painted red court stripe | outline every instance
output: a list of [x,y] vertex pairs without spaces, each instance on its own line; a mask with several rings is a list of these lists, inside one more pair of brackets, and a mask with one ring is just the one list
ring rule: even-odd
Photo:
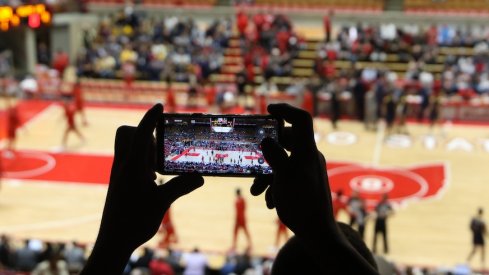
[[[111,166],[113,160],[113,156],[94,155],[63,153],[34,152],[24,153],[21,151],[16,153],[16,157],[12,159],[2,158],[5,175],[4,176],[8,178],[24,179],[41,180],[57,182],[75,182],[99,184],[106,184],[109,182]],[[44,166],[47,163],[41,159],[35,157],[36,155],[55,159],[55,164],[53,168],[48,171],[39,175],[30,176],[28,171]],[[9,172],[14,175],[9,177]],[[26,177],[23,176],[25,170]]]
[[188,148],[190,149],[187,149],[180,154],[172,158],[171,160],[174,161],[178,160],[179,158],[187,154],[192,148]]

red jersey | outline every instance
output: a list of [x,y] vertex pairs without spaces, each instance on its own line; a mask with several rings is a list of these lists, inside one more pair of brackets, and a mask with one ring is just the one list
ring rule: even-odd
[[168,209],[165,214],[162,221],[162,225],[166,226],[167,225],[172,224],[171,218],[170,209]]
[[75,125],[75,112],[74,108],[70,105],[65,105],[65,117],[67,121],[68,127],[68,128],[72,129],[76,128]]
[[343,198],[335,197],[333,200],[332,204],[333,208],[333,213],[335,218],[336,218],[340,210],[346,210],[346,202],[341,199]]
[[8,138],[11,139],[15,138],[16,133],[16,129],[20,126],[20,121],[16,107],[12,107],[8,109]]
[[67,53],[61,52],[63,53],[58,53],[54,58],[53,65],[54,69],[58,71],[60,75],[60,77],[63,77],[63,75],[62,75],[64,71],[69,64],[69,57]]
[[74,99],[76,110],[82,110],[84,105],[84,101],[83,99],[81,85],[79,84],[75,84],[73,88],[73,92],[72,92]]
[[173,90],[170,88],[167,89],[167,94],[166,103],[171,109],[175,108],[176,104],[175,102],[175,98]]
[[235,204],[236,214],[236,222],[239,224],[245,224],[246,222],[245,214],[246,204],[245,200],[241,197],[238,197],[236,200]]
[[208,105],[211,106],[213,105],[216,97],[216,89],[213,85],[205,88],[206,93],[206,97]]

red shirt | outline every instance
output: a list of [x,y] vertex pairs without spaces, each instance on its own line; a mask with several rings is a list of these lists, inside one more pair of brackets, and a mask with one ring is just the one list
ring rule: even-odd
[[79,84],[75,84],[73,88],[73,94],[75,105],[77,110],[79,110],[83,109],[84,102],[83,99],[81,85]]
[[149,268],[151,272],[151,275],[173,275],[174,273],[172,267],[167,263],[163,261],[155,260],[151,260],[149,264]]
[[246,204],[245,200],[241,197],[238,197],[236,200],[235,204],[236,214],[236,222],[240,224],[245,224],[246,222],[245,214]]
[[174,108],[176,106],[174,93],[172,89],[170,88],[168,88],[167,91],[167,96],[166,101],[168,102],[166,102],[168,106]]
[[244,34],[248,25],[248,16],[242,12],[239,12],[237,15],[237,28],[240,34]]
[[20,121],[16,107],[12,107],[8,109],[8,137],[10,138],[14,138],[16,129],[20,126]]
[[65,115],[69,128],[75,128],[75,121],[74,117],[75,113],[74,108],[70,105],[65,105]]
[[336,218],[340,210],[346,210],[346,204],[341,198],[335,197],[333,200],[332,204],[333,208],[333,213],[335,218]]
[[54,69],[55,69],[60,73],[60,77],[62,77],[62,75],[61,75],[69,64],[69,57],[67,53],[61,52],[63,53],[56,54],[56,55],[54,58],[53,65]]

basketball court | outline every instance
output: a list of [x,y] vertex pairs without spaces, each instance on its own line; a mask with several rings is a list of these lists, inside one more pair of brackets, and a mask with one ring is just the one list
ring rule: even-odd
[[[426,124],[408,124],[409,136],[396,136],[387,138],[383,126],[375,132],[365,132],[363,125],[354,121],[340,121],[338,130],[333,131],[328,119],[315,119],[317,146],[326,157],[332,190],[343,189],[348,196],[353,189],[359,191],[371,209],[383,193],[388,192],[396,206],[396,214],[389,219],[389,236],[391,251],[387,258],[400,264],[441,265],[451,266],[464,262],[471,248],[469,222],[479,206],[489,210],[487,171],[489,160],[489,129],[488,125],[446,123],[431,131]],[[104,202],[112,157],[115,132],[119,125],[136,125],[148,106],[135,107],[90,105],[86,110],[89,126],[80,128],[87,141],[83,143],[74,135],[68,137],[68,147],[61,151],[60,146],[65,124],[62,105],[50,102],[23,102],[19,105],[23,127],[18,130],[18,154],[15,159],[2,158],[6,173],[0,192],[0,233],[6,233],[17,239],[34,238],[49,240],[93,242],[97,233]],[[204,187],[177,201],[172,207],[172,214],[179,240],[176,247],[188,250],[197,247],[218,255],[230,249],[234,222],[234,190],[238,187],[247,191],[253,182],[251,178],[206,177]],[[253,254],[270,255],[277,251],[273,247],[276,229],[276,213],[266,208],[263,196],[257,198],[244,191],[247,204],[247,215],[253,243]],[[374,222],[369,220],[366,230],[366,243],[370,248]],[[245,237],[239,235],[238,250],[245,248]],[[148,245],[155,246],[161,236],[156,236]],[[346,222],[349,218],[342,212],[339,219]],[[474,267],[480,268],[478,258],[473,260]],[[0,115],[1,120],[5,104],[1,102]],[[4,133],[0,133],[3,143]]]

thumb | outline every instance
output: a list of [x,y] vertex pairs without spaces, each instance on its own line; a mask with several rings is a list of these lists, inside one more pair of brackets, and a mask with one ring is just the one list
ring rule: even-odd
[[288,156],[284,149],[274,140],[270,138],[264,138],[261,144],[263,154],[266,160],[272,168],[275,174],[276,173],[284,170],[287,162]]
[[188,174],[175,177],[163,185],[158,187],[158,191],[165,200],[165,202],[170,204],[180,197],[187,194],[200,187],[203,186],[204,180],[202,176],[196,173],[191,173],[193,174]]

